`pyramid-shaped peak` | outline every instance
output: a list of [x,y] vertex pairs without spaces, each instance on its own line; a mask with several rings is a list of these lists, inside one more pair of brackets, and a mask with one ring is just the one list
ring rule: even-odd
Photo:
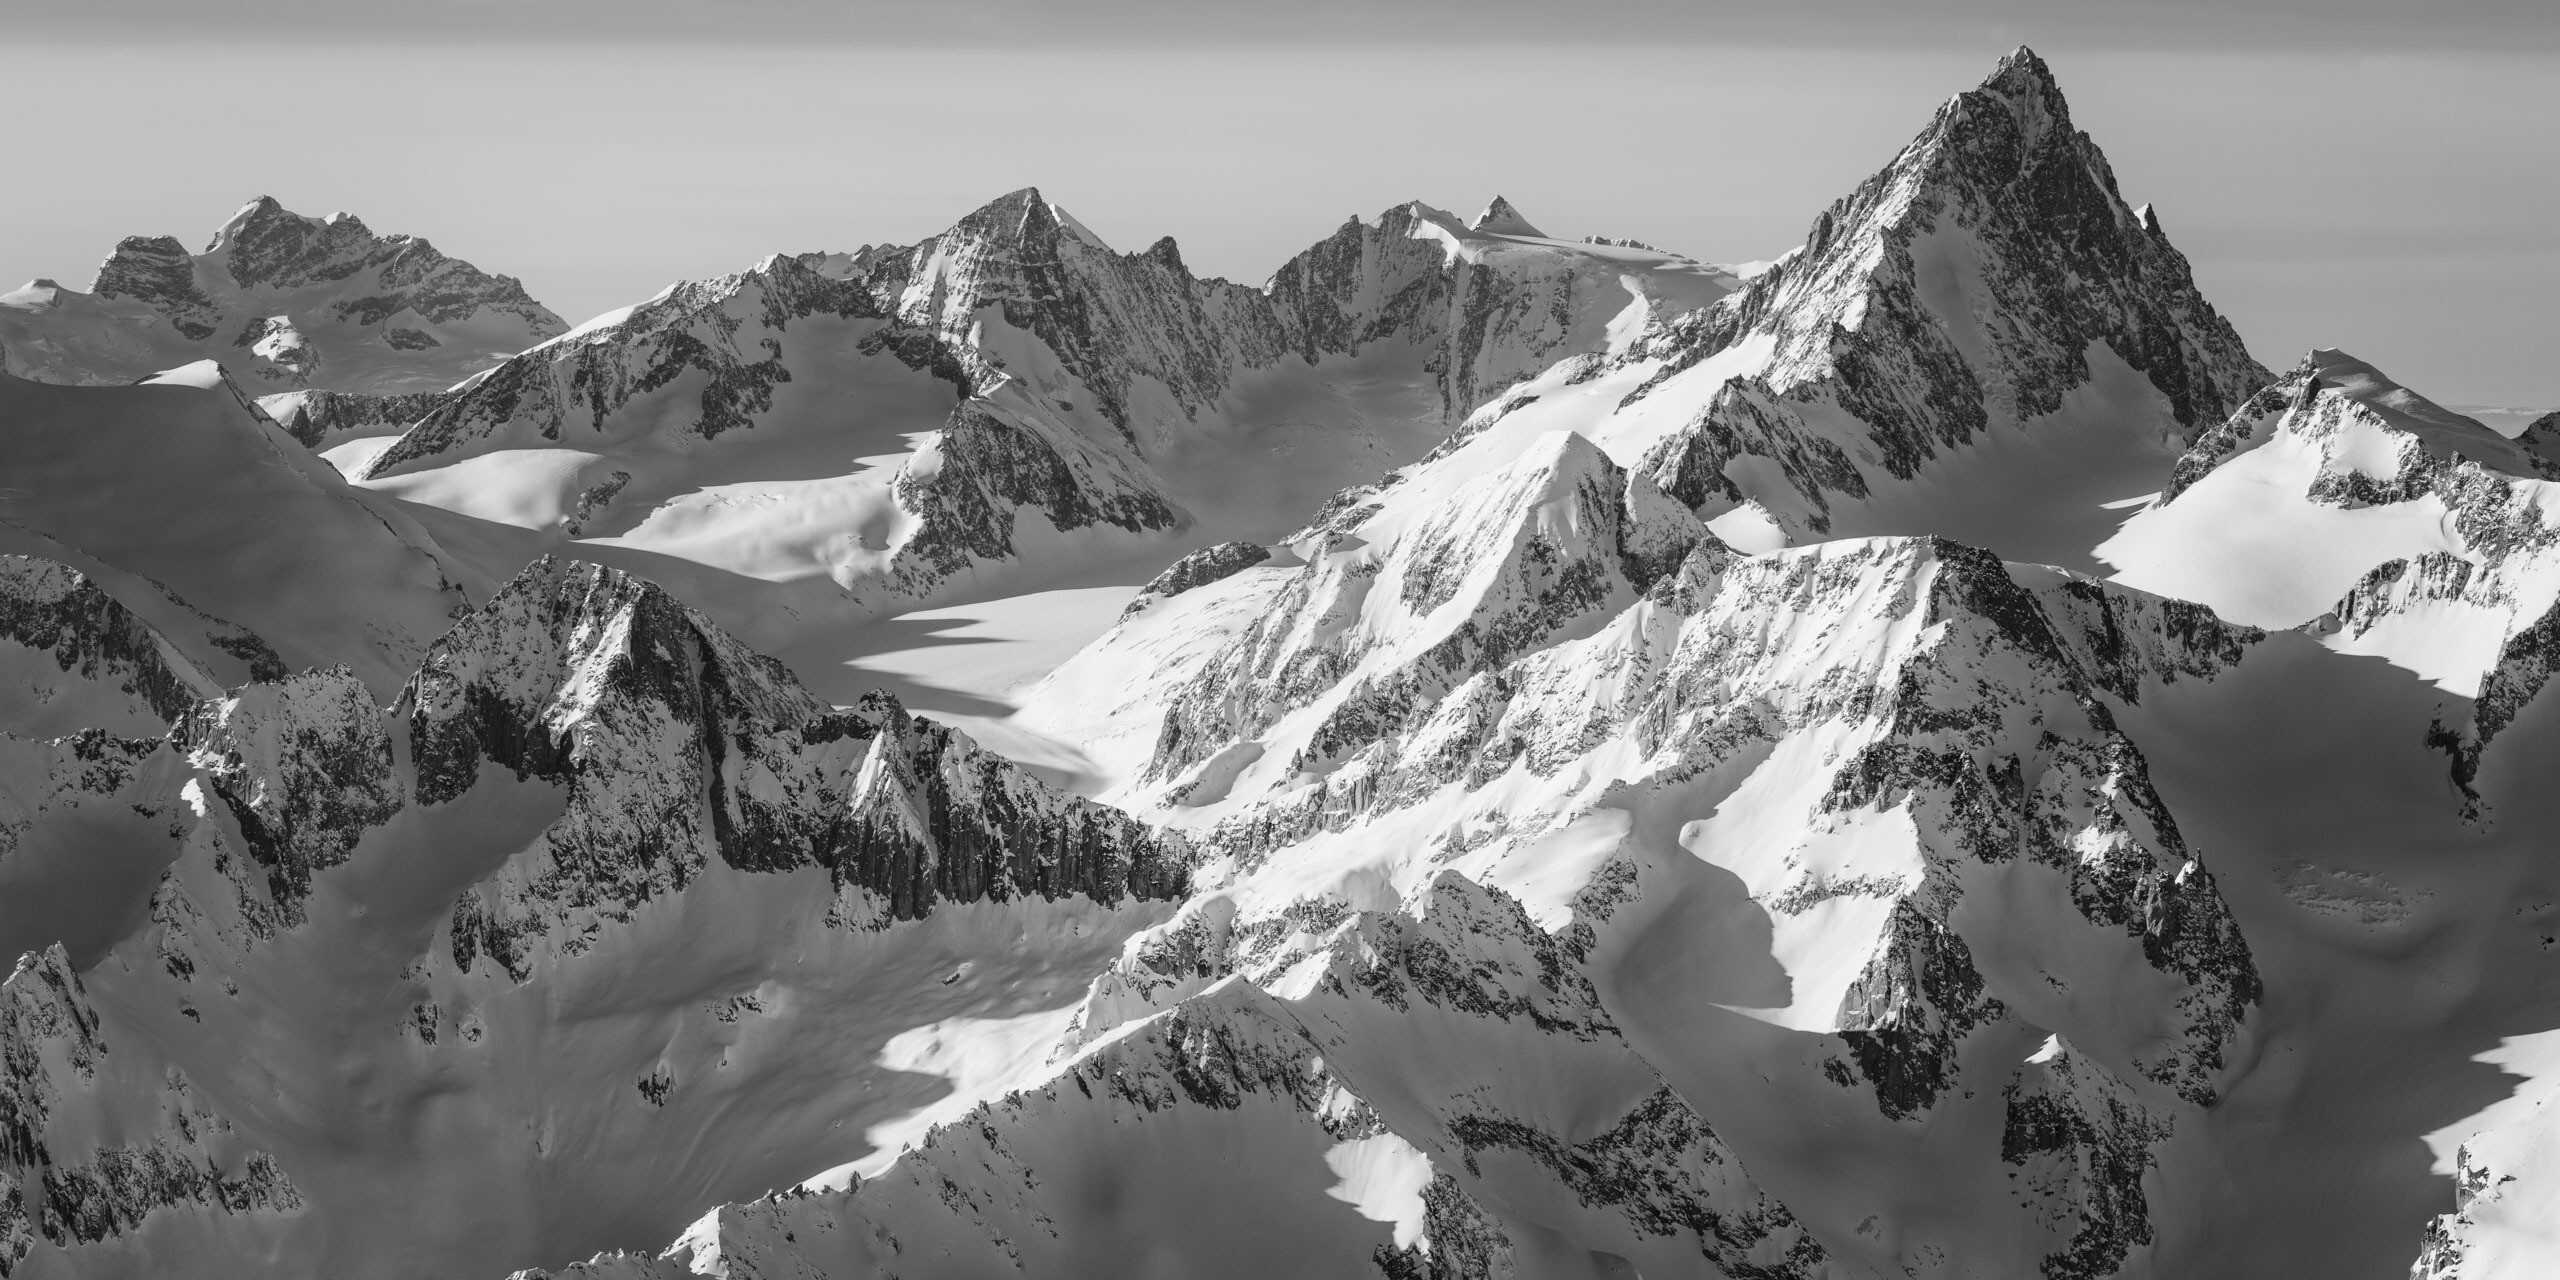
[[1065,210],[1047,199],[1037,187],[1027,186],[1000,195],[962,218],[950,231],[1028,243],[1052,243],[1062,237],[1079,240],[1097,248],[1109,248],[1099,237]]
[[272,196],[262,194],[239,208],[217,231],[207,245],[205,252],[214,253],[255,233],[262,228],[285,222],[306,223],[312,221],[290,211]]
[[2048,64],[2031,49],[2022,45],[2004,57],[1975,90],[1959,96],[1959,101],[1997,101],[2014,114],[2031,140],[2047,132],[2049,126],[2059,125],[2067,134],[2070,120],[2067,102]]
[[2029,47],[2022,45],[2001,58],[1994,70],[1981,84],[1982,89],[2011,96],[2031,95],[2036,96],[2059,95],[2059,87],[2049,65]]
[[1497,194],[1469,225],[1469,229],[1490,234],[1545,238],[1544,233],[1533,224],[1504,196]]
[[439,655],[478,648],[481,656],[521,660],[530,652],[573,661],[603,649],[700,647],[704,668],[715,668],[733,695],[776,709],[770,718],[796,722],[823,713],[825,706],[806,693],[781,663],[752,651],[655,582],[622,569],[548,553],[524,567],[483,605],[431,646],[424,668],[434,666]]

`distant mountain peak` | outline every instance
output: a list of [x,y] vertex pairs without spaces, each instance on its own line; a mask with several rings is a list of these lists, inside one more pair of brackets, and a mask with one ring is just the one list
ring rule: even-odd
[[238,209],[207,241],[204,252],[209,254],[219,252],[255,229],[288,218],[302,220],[287,209],[273,196],[261,194]]
[[1062,236],[1079,240],[1096,249],[1110,249],[1102,239],[1061,207],[1048,200],[1036,186],[1025,186],[998,196],[959,220],[946,234],[967,233],[1007,242],[1053,246]]
[[[92,307],[20,323],[44,328],[0,345],[11,352],[10,370],[55,380],[118,383],[207,356],[227,361],[235,371],[267,385],[370,393],[435,391],[508,355],[566,331],[566,322],[528,295],[520,281],[444,255],[424,237],[376,233],[360,217],[340,211],[319,219],[294,212],[269,194],[240,205],[196,254],[171,235],[124,237],[97,272],[94,298],[138,306]],[[44,300],[20,291],[17,311]]]
[[1532,223],[1504,196],[1497,194],[1469,225],[1470,230],[1493,234],[1545,238],[1545,234]]

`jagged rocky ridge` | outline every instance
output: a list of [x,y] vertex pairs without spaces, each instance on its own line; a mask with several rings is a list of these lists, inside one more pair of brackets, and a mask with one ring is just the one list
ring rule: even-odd
[[215,680],[93,581],[68,566],[24,555],[0,555],[0,651],[15,649],[26,656],[0,659],[10,676],[0,702],[0,729],[31,738],[90,728],[121,732],[159,729],[221,690]]
[[1259,544],[1235,541],[1218,544],[1183,556],[1146,583],[1122,613],[1123,620],[1161,600],[1224,578],[1270,560],[1271,550]]
[[[2340,651],[2377,655],[2426,674],[2470,705],[2448,710],[2440,732],[2456,784],[2469,796],[2482,753],[2560,669],[2560,495],[2560,469],[2525,439],[2510,440],[2395,383],[2373,366],[2341,351],[2314,351],[2183,454],[2162,493],[2128,530],[2120,556],[2137,580],[2171,573],[2149,553],[2145,539],[2175,540],[2202,523],[2228,520],[2220,493],[2278,491],[2304,526],[2304,543],[2324,538],[2330,545],[2306,555],[2240,552],[2220,582],[2188,587],[2308,627]],[[2334,575],[2358,573],[2357,556],[2390,556],[2348,580]]]
[[[2097,437],[2151,431],[2183,440],[2219,421],[2268,379],[2228,324],[2198,293],[2188,266],[2148,207],[2128,207],[2098,147],[2072,124],[2064,98],[2042,59],[2021,48],[1977,88],[1955,96],[1891,163],[1814,220],[1805,243],[1711,306],[1662,319],[1610,357],[1562,363],[1482,407],[1411,481],[1547,429],[1579,430],[1706,517],[1737,517],[1768,545],[1840,533],[1933,532],[1891,514],[1835,519],[1976,447],[2018,431]],[[2084,428],[2090,396],[2133,396],[2151,405],[2123,404]],[[2059,560],[2086,548],[2015,548]],[[1356,500],[1328,518],[1358,519]]]
[[59,945],[21,957],[0,993],[0,1182],[0,1276],[27,1273],[31,1254],[73,1250],[135,1232],[156,1215],[183,1215],[217,1233],[225,1233],[226,1219],[268,1219],[301,1213],[306,1203],[269,1153],[244,1147],[230,1121],[202,1106],[181,1071],[156,1057],[146,1042],[109,1041],[101,1032],[101,1019]]
[[[621,457],[643,435],[703,439],[739,453],[782,446],[805,418],[834,415],[848,387],[897,386],[922,409],[937,379],[958,402],[919,448],[884,435],[883,451],[911,452],[887,478],[878,521],[889,529],[815,550],[815,568],[851,590],[892,599],[925,595],[973,566],[1002,565],[1048,543],[1018,527],[1027,521],[1067,535],[1162,534],[1192,523],[1181,473],[1220,442],[1246,438],[1354,364],[1388,362],[1396,389],[1374,412],[1391,461],[1411,455],[1484,398],[1566,355],[1605,348],[1620,312],[1673,313],[1721,295],[1733,278],[1674,255],[1548,242],[1529,233],[1470,229],[1443,212],[1413,203],[1344,226],[1254,288],[1192,275],[1170,238],[1132,255],[1114,251],[1032,189],[1002,197],[920,244],[770,258],[738,276],[682,284],[496,367],[438,403],[362,471],[379,483],[502,448],[569,447],[603,452],[557,500],[578,534],[629,528],[686,487]],[[1336,439],[1330,485],[1371,478],[1374,465]]]
[[123,383],[200,358],[213,358],[248,384],[264,388],[324,387],[354,393],[431,392],[567,328],[560,318],[527,295],[519,281],[446,256],[418,236],[377,234],[351,214],[306,218],[263,196],[240,209],[197,254],[167,235],[127,237],[100,268],[92,292],[84,295],[42,279],[0,299],[0,351],[7,373],[58,383]]
[[432,806],[461,801],[490,765],[568,788],[568,812],[543,834],[541,855],[520,860],[456,904],[451,930],[454,962],[466,971],[483,956],[524,981],[540,946],[574,956],[655,897],[682,890],[714,858],[742,871],[826,870],[848,922],[876,926],[928,916],[936,903],[1077,895],[1105,905],[1176,896],[1188,882],[1188,851],[1124,816],[1056,793],[947,729],[911,718],[885,693],[841,713],[810,696],[773,660],[751,653],[654,586],[596,565],[540,561],[433,648],[392,712],[407,724],[417,803]]
[[[0,945],[27,947],[0,1030],[0,1133],[11,1190],[0,1206],[0,1275],[233,1274],[247,1257],[282,1275],[373,1274],[426,1246],[492,1273],[655,1200],[667,1214],[718,1181],[745,1188],[862,1146],[807,1116],[896,1104],[911,1088],[845,1063],[836,1081],[745,1125],[768,1136],[685,1168],[639,1158],[683,1128],[711,1125],[810,1042],[845,1045],[1040,991],[1042,979],[1001,954],[1003,936],[1095,964],[1160,901],[1183,893],[1194,858],[1184,840],[1055,790],[883,695],[840,712],[652,585],[599,566],[543,560],[455,626],[387,710],[345,669],[309,671],[190,704],[156,737],[0,738],[12,782],[30,777],[17,754],[55,752],[51,799],[0,806],[0,897],[62,855],[136,862],[118,882],[90,879],[80,913],[100,919],[67,949],[40,940],[70,920],[0,909]],[[11,576],[11,616],[45,622],[46,657],[169,651],[153,632],[107,603],[83,610],[68,571],[41,567]],[[437,1192],[408,1246],[346,1239],[332,1224],[466,1169],[487,1189]],[[461,1088],[473,1099],[423,1151],[398,1136],[408,1096]],[[648,996],[587,957],[633,946],[673,948]],[[608,1213],[533,1211],[541,1196],[612,1200]],[[124,696],[142,713],[178,700],[139,678]],[[587,1079],[574,1108],[553,1088]],[[528,1125],[563,1137],[509,1142]],[[237,1057],[251,1026],[263,1053]],[[463,1220],[483,1238],[456,1245]]]
[[[581,1275],[672,1275],[721,1268],[962,1274],[1000,1261],[1053,1270],[1138,1238],[1174,1257],[1223,1256],[1179,1214],[1133,1223],[1077,1211],[1084,1184],[1151,1151],[1225,1148],[1286,1119],[1257,1149],[1398,1152],[1409,1194],[1350,1240],[1383,1274],[1595,1274],[1610,1257],[1674,1273],[1710,1264],[1730,1274],[1886,1274],[1934,1253],[2053,1277],[2117,1274],[2154,1238],[2142,1178],[2240,1059],[2259,982],[2247,946],[2109,710],[2240,664],[2261,636],[2197,610],[1929,540],[1876,540],[1742,559],[1587,441],[1561,436],[1437,509],[1404,512],[1395,494],[1357,535],[1311,545],[1294,571],[1227,575],[1132,617],[1121,633],[1182,625],[1187,597],[1250,595],[1241,630],[1200,636],[1207,653],[1140,678],[1139,704],[1177,688],[1133,799],[1190,829],[1218,861],[1174,920],[1142,934],[1097,981],[1052,1051],[1051,1079],[984,1106],[875,1180],[714,1212],[660,1258],[601,1258]],[[1786,1084],[1665,1050],[1705,1010],[1647,992],[1661,936],[1717,934],[1674,889],[1693,856],[1733,867],[1789,955],[1861,949],[1864,963],[1762,1015],[1784,1029]],[[1792,1201],[1721,1127],[1768,1105],[1856,1134],[1860,1160],[1990,1127],[1989,1161],[2024,1177],[2019,1199],[1900,1229],[1884,1250],[1858,1233],[1855,1194]],[[1222,1231],[1278,1222],[1311,1239],[1331,1201],[1264,1191]],[[1747,797],[1754,826],[1721,838],[1689,821]],[[1704,1143],[1729,1180],[1682,1182],[1683,1145]],[[1995,1055],[2059,1032],[2073,1045],[2006,1068]],[[1183,1164],[1182,1178],[1222,1187],[1245,1174]],[[1546,1063],[1488,1078],[1475,1063]]]
[[[558,1275],[674,1277],[711,1271],[809,1270],[823,1274],[976,1274],[987,1267],[1079,1275],[1140,1254],[1169,1261],[1282,1255],[1306,1273],[1393,1277],[1580,1274],[1611,1255],[1652,1271],[1782,1277],[1832,1274],[1825,1252],[1745,1171],[1702,1117],[1631,1055],[1574,966],[1578,945],[1540,932],[1509,898],[1453,874],[1435,879],[1415,912],[1348,912],[1329,925],[1287,991],[1229,977],[1124,1035],[1073,1056],[1049,1082],[982,1107],[937,1134],[888,1173],[843,1192],[788,1195],[717,1210],[658,1259],[626,1254],[562,1270]],[[1607,1113],[1595,1132],[1556,1127],[1551,1106],[1516,1080],[1470,1071],[1470,1055],[1575,1074]],[[1274,1195],[1269,1161],[1318,1158],[1344,1176],[1394,1180],[1386,1200]],[[1105,1168],[1130,1172],[1125,1208],[1096,1210],[1061,1199],[1048,1188],[1083,1183]],[[1407,1046],[1432,1046],[1420,1072]]]

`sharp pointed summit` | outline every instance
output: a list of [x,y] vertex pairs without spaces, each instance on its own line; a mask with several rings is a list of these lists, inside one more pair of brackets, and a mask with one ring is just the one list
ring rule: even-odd
[[1536,238],[1545,238],[1545,233],[1535,226],[1505,196],[1497,195],[1468,225],[1471,230],[1492,234]]

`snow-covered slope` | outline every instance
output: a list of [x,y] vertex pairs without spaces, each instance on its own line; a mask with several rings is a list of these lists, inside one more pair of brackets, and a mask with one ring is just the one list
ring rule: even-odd
[[[1268,542],[1330,494],[1417,457],[1481,400],[1563,357],[1611,349],[1644,325],[1713,302],[1739,283],[1731,274],[1664,252],[1547,240],[1513,226],[1479,229],[1418,203],[1345,224],[1256,289],[1192,275],[1170,238],[1132,255],[1114,251],[1033,189],[1005,195],[919,244],[771,258],[736,276],[684,283],[522,354],[436,402],[395,443],[350,445],[330,456],[368,486],[475,522],[500,558],[559,543],[663,577],[752,640],[820,670],[839,665],[850,626],[922,604],[984,599],[1024,581],[1096,576],[1134,586],[1182,552],[1224,540]],[[320,437],[337,408],[316,399],[304,407]]]
[[17,376],[61,384],[125,383],[164,369],[211,357],[259,392],[309,386],[365,394],[435,391],[566,328],[560,318],[529,297],[515,278],[489,275],[411,235],[378,235],[353,215],[338,212],[324,219],[299,216],[263,195],[237,212],[198,254],[166,236],[125,238],[101,267],[91,293],[82,294],[41,278],[0,298],[0,369]]
[[0,549],[74,566],[225,681],[281,672],[281,664],[349,663],[381,693],[392,689],[464,602],[435,543],[391,502],[355,488],[280,430],[219,367],[207,361],[131,387],[65,387],[0,376]]
[[[2081,579],[2027,576],[1954,544],[1882,539],[1741,560],[1589,444],[1570,438],[1445,520],[1416,519],[1402,538],[1227,575],[1140,612],[1117,634],[1182,626],[1205,597],[1250,596],[1252,619],[1179,686],[1146,777],[1177,779],[1147,807],[1194,832],[1216,860],[1175,919],[1141,935],[1099,979],[1056,1043],[1048,1081],[982,1109],[876,1179],[706,1217],[669,1255],[688,1267],[862,1273],[894,1252],[900,1274],[971,1274],[1007,1254],[1034,1271],[1133,1249],[1178,1267],[1238,1256],[1219,1245],[1269,1224],[1414,1273],[1525,1274],[1889,1274],[1933,1260],[1949,1274],[2110,1273],[2154,1238],[2142,1177],[2244,1062],[2259,983],[2246,944],[2107,707],[2238,664],[2259,634]],[[1250,1204],[1124,1221],[1088,1206],[1162,1185]],[[601,1261],[599,1274],[683,1274],[672,1262]],[[1237,1168],[1216,1154],[1250,1140],[1273,1167]],[[1295,1254],[1271,1254],[1263,1274],[1299,1274]],[[1233,680],[1267,660],[1288,679]]]
[[2309,625],[2340,651],[2383,657],[2463,699],[2479,699],[2476,711],[2448,709],[2448,723],[2477,718],[2476,736],[2493,735],[2516,697],[2539,689],[2560,586],[2560,465],[2537,451],[2532,433],[2512,441],[2395,383],[2368,363],[2334,350],[2318,350],[2182,456],[2161,494],[2098,551],[2122,581],[2204,602],[2229,616],[2267,625]]
[[[1212,860],[1179,913],[1137,937],[1046,1038],[1048,1063],[960,1085],[986,1101],[894,1165],[708,1214],[661,1256],[605,1257],[575,1274],[906,1273],[1071,1269],[1136,1252],[1176,1269],[1231,1261],[1266,1226],[1315,1244],[1254,1252],[1274,1275],[1377,1267],[1386,1274],[1645,1274],[2384,1275],[2404,1270],[2448,1185],[2408,1152],[2460,1140],[2503,1092],[2467,1059],[2549,1010],[2553,880],[2539,837],[2560,814],[2540,780],[2560,757],[2559,703],[2522,696],[2468,779],[2493,826],[2451,785],[2434,692],[2395,669],[2168,600],[1936,540],[1858,539],[1746,558],[1703,536],[1675,570],[1624,567],[1645,484],[1569,437],[1426,511],[1391,489],[1369,527],[1164,594],[1055,676],[1033,707],[1108,744],[1124,801],[1190,831]],[[1727,1180],[1689,1181],[1680,1152],[1704,1149]],[[1565,597],[1539,587],[1586,578],[1625,585]],[[2505,1221],[2475,1197],[2459,1231]]]
[[24,555],[0,555],[0,731],[34,739],[89,729],[153,737],[200,701],[222,691],[215,678],[95,582],[65,565]]
[[1578,431],[1709,518],[1728,539],[1753,550],[1824,536],[1921,531],[1965,538],[2014,556],[2087,567],[2087,551],[2113,527],[2109,501],[2144,495],[2187,438],[2220,420],[2267,379],[2228,325],[2197,292],[2188,267],[2149,208],[2128,207],[2098,147],[2076,129],[2046,64],[2022,48],[1977,88],[1954,97],[1891,163],[1816,219],[1804,244],[1713,305],[1653,323],[1609,356],[1560,363],[1474,412],[1458,437],[1395,482],[1428,486],[1463,482],[1552,430]]
[[[870,1133],[928,1105],[935,1080],[876,1059],[898,1033],[1055,1007],[1188,882],[1189,847],[1110,810],[1063,796],[886,698],[839,712],[650,584],[592,565],[542,561],[440,639],[389,710],[341,668],[251,685],[194,706],[160,738],[0,739],[0,753],[54,750],[65,760],[42,804],[0,807],[0,948],[27,949],[0,1016],[1,1275],[376,1275],[483,1274],[673,1232],[697,1208],[865,1155]],[[42,949],[63,923],[16,910],[28,875],[76,898],[93,922],[66,948]],[[119,636],[125,620],[98,613],[65,621],[93,651]],[[85,859],[124,868],[71,886],[59,863]]]

